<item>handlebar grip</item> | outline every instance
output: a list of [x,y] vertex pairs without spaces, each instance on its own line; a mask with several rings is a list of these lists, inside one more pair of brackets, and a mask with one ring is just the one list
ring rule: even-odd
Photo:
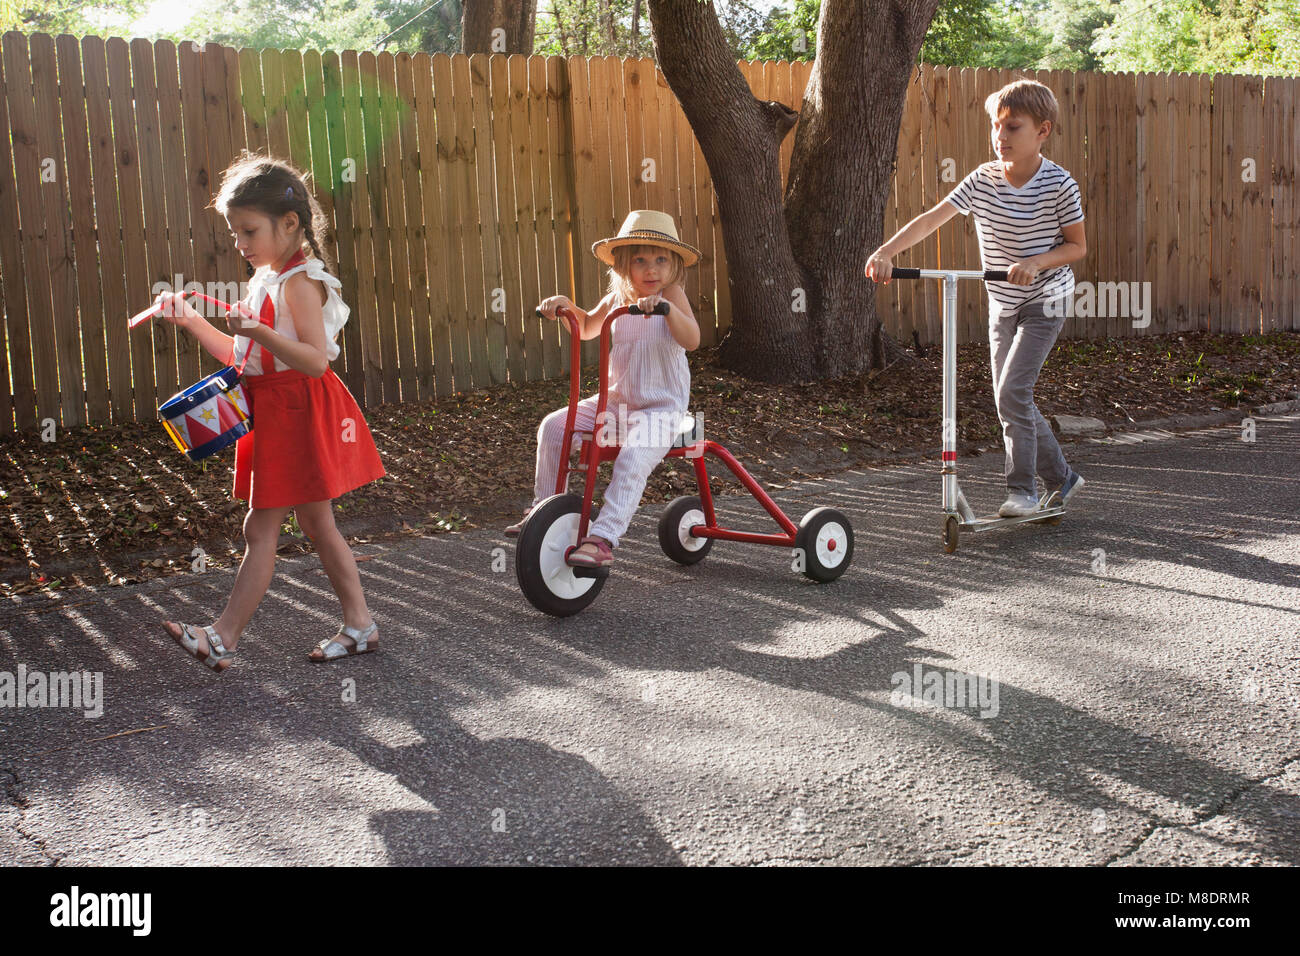
[[[890,279],[921,279],[921,268],[911,268],[895,267],[891,272]],[[983,277],[985,281],[1007,281],[1008,275],[1007,270],[984,270]]]
[[670,305],[667,301],[662,301],[655,306],[651,313],[645,313],[635,305],[630,306],[628,310],[629,314],[638,315],[648,314],[663,315],[667,315],[669,311]]

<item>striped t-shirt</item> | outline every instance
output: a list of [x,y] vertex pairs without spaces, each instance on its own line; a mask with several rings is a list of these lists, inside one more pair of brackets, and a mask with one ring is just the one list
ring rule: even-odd
[[[1078,185],[1067,171],[1044,156],[1038,170],[1021,188],[1013,187],[1006,179],[1000,162],[994,161],[983,164],[970,173],[945,199],[962,214],[974,213],[982,263],[985,270],[1004,270],[1014,263],[1051,250],[1065,243],[1062,228],[1084,221]],[[991,302],[1012,310],[1025,302],[1045,296],[1072,295],[1074,288],[1073,272],[1068,265],[1043,271],[1031,286],[1020,286],[1005,282],[989,282],[987,286]]]

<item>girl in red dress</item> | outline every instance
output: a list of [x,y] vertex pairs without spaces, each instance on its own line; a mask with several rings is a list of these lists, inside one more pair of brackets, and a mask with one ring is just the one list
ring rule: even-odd
[[313,541],[331,583],[342,604],[343,625],[336,636],[322,640],[309,656],[312,661],[326,661],[378,650],[377,629],[366,604],[354,556],[334,523],[332,499],[386,474],[357,402],[328,365],[340,352],[335,340],[349,313],[339,294],[340,281],[328,272],[316,236],[326,227],[324,216],[300,174],[286,162],[247,153],[226,170],[213,207],[226,218],[236,247],[247,261],[251,276],[248,295],[227,316],[230,336],[213,327],[177,293],[159,295],[162,317],[195,335],[205,349],[221,361],[244,368],[243,382],[255,429],[237,442],[234,497],[250,501],[243,527],[247,548],[224,612],[211,626],[163,622],[170,636],[190,654],[218,673],[228,668],[244,631],[271,582],[281,524],[292,510],[300,528]]

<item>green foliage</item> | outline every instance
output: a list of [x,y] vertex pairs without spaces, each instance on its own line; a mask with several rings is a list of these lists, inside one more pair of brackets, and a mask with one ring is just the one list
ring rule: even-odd
[[922,47],[921,60],[939,65],[1013,69],[1037,69],[1051,42],[1051,36],[1038,26],[1033,9],[1008,4],[1000,0],[991,0],[972,9],[970,18],[963,20],[960,9],[942,2]]
[[[460,49],[463,0],[444,0],[432,9],[421,13],[430,1],[375,0],[374,9],[385,25],[383,36],[398,30],[385,44],[385,48],[403,50],[408,52],[453,53]],[[414,17],[414,21],[403,27]]]
[[553,0],[543,9],[539,9],[536,23],[534,53],[544,55],[621,56],[648,56],[651,44],[648,14],[643,3],[634,35],[632,31],[632,0]]
[[206,0],[174,38],[213,42],[236,47],[294,49],[370,49],[387,30],[387,25],[378,15],[371,0]]
[[820,0],[794,0],[793,8],[787,10],[780,7],[771,8],[760,29],[743,50],[740,59],[759,60],[813,60],[816,53],[816,30],[820,12]]
[[995,18],[996,0],[941,0],[922,45],[920,56],[921,61],[938,65],[961,66],[975,65],[981,51],[993,41],[998,33]]
[[[1033,67],[1047,48],[1049,38],[1034,28],[1023,12],[1004,5],[1003,0],[941,0],[920,50],[920,60],[938,65],[960,66]],[[794,0],[791,8],[775,7],[767,16],[762,28],[744,50],[742,58],[759,59],[812,60],[816,53],[816,31],[821,5],[820,0]]]
[[[459,48],[462,0],[442,0],[426,11],[429,0],[203,0],[192,5],[190,19],[180,28],[152,33],[153,38],[164,36],[177,41],[190,40],[257,49],[367,50],[376,48],[380,39],[398,30],[382,47],[411,52],[453,52]],[[76,0],[0,0],[0,30],[16,29],[26,32],[93,34],[131,37],[141,33],[133,24],[149,11],[151,0],[116,0],[100,3],[87,3]]]
[[186,25],[168,34],[174,40],[194,40],[255,49],[369,50],[379,48],[379,40],[392,34],[383,44],[382,49],[412,52],[455,52],[459,47],[462,0],[444,0],[426,11],[429,0],[206,0],[198,4]]
[[1300,8],[1294,0],[1166,0],[1150,7],[1139,0],[1120,0],[1113,23],[1099,31],[1094,47],[1105,70],[1259,73],[1267,75],[1300,73]]
[[0,32],[14,30],[26,33],[119,36],[129,33],[129,24],[144,12],[149,0],[115,0],[111,2],[91,3],[75,0],[0,0]]
[[[550,0],[539,4],[536,26],[534,53],[548,55],[617,56],[646,57],[654,55],[647,0],[592,0]],[[745,0],[729,0],[714,4],[720,25],[736,59],[743,59],[754,37],[762,31],[766,16]]]
[[[921,48],[920,60],[938,65],[1024,69],[1191,71],[1300,74],[1300,0],[942,0]],[[753,59],[812,59],[815,55],[815,34],[821,0],[789,0],[769,12],[741,56]],[[806,51],[793,48],[798,37],[805,37]]]
[[1099,32],[1092,46],[1105,68],[1111,70],[1161,70],[1194,71],[1199,58],[1197,28],[1204,3],[1200,0],[1163,0],[1156,4],[1134,0],[1120,0],[1114,21]]
[[1037,66],[1044,69],[1081,70],[1095,71],[1101,69],[1101,61],[1092,46],[1098,32],[1112,23],[1116,15],[1116,4],[1111,0],[1053,0],[1034,16],[1035,25],[1048,42]]

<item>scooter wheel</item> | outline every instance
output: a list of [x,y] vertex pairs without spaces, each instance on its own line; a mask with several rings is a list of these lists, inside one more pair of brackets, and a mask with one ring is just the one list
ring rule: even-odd
[[1058,515],[1043,520],[1043,524],[1052,526],[1059,525],[1063,519],[1063,515]]
[[517,579],[522,592],[532,605],[543,612],[560,617],[572,615],[584,609],[594,601],[604,584],[605,577],[576,577],[573,568],[565,563],[566,552],[576,544],[583,499],[575,493],[551,496],[533,509],[525,521],[517,538],[515,563]]
[[959,541],[960,523],[956,515],[950,515],[945,519],[943,531],[943,543],[944,551],[949,554],[953,553],[957,550]]
[[802,520],[795,539],[795,547],[801,553],[803,561],[803,574],[820,583],[830,582],[841,576],[851,564],[854,548],[854,539],[851,525],[846,516],[836,510],[824,507],[814,509],[806,514]]
[[691,565],[702,561],[712,548],[715,539],[690,536],[691,527],[707,524],[700,497],[694,496],[682,496],[671,501],[660,518],[658,525],[658,538],[663,552],[672,560],[683,565]]

